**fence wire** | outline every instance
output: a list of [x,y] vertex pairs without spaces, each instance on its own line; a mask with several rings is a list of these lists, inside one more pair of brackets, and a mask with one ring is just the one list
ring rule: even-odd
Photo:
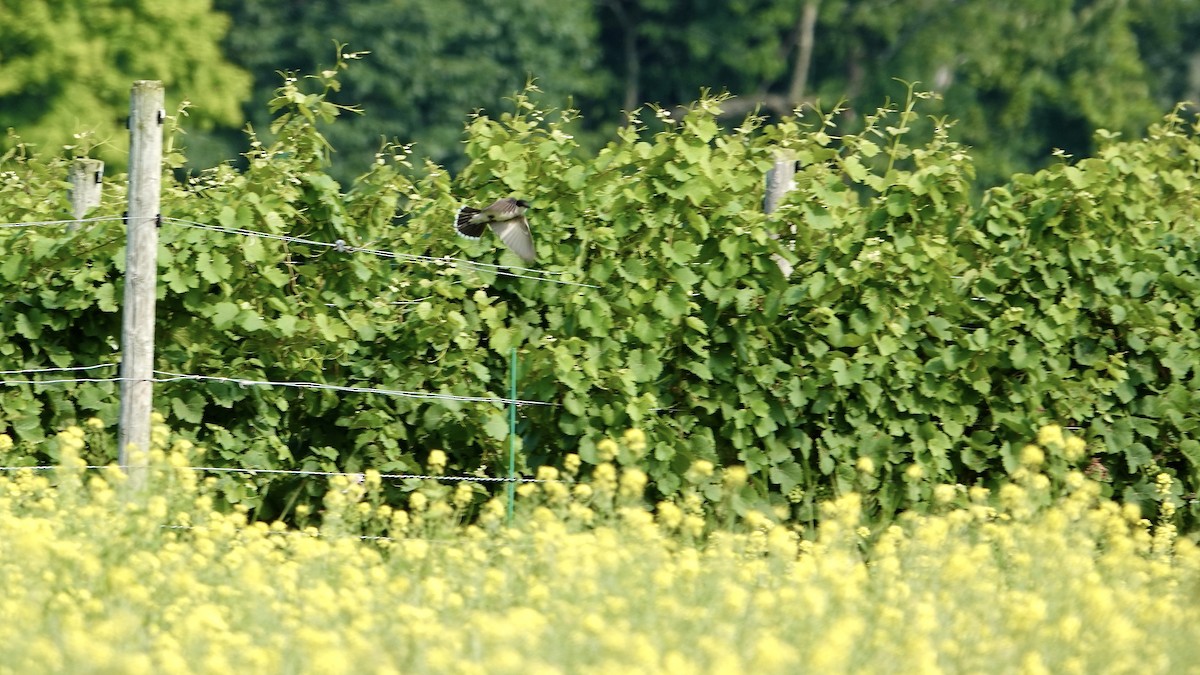
[[88,223],[122,221],[126,219],[124,216],[101,216],[92,218],[31,221],[0,223],[0,228],[48,227],[53,227],[67,225],[67,226]]
[[[157,377],[139,380],[157,383],[172,383],[184,381],[201,381],[260,387],[282,387],[312,390],[335,391],[341,393],[371,394],[407,398],[525,406],[538,406],[559,407],[559,403],[486,396],[463,396],[437,392],[408,391],[374,387],[364,387],[307,382],[277,381],[178,373],[154,370]],[[108,383],[123,382],[126,378],[116,376],[37,379],[0,379],[0,385],[51,385],[85,383]],[[91,371],[95,369],[118,367],[118,363],[106,363],[87,366],[34,368],[0,371],[0,375],[33,375],[51,373]]]
[[596,285],[553,278],[551,275],[561,275],[565,272],[552,271],[530,268],[498,265],[447,256],[437,257],[398,253],[379,249],[353,246],[340,239],[333,242],[322,241],[288,235],[270,233],[241,228],[236,228],[171,217],[164,217],[163,222],[173,223],[184,227],[250,237],[257,237],[265,239],[325,248],[347,253],[361,253],[399,261],[463,268],[475,271],[488,271],[501,276],[526,279],[556,284],[590,288],[600,288]]
[[[126,470],[187,471],[214,473],[235,473],[253,475],[279,475],[297,477],[348,477],[359,483],[365,482],[366,472],[271,469],[235,467],[189,466],[150,466],[124,467],[117,465],[89,465],[81,467],[87,470],[104,470],[115,469]],[[380,480],[430,480],[455,482],[508,483],[565,483],[569,481],[559,479],[542,479],[518,476],[502,477],[467,475],[450,475],[407,473],[392,473],[378,472]],[[24,471],[41,472],[46,471],[71,470],[62,466],[48,465],[37,465],[33,466],[0,466],[0,472],[17,472]]]

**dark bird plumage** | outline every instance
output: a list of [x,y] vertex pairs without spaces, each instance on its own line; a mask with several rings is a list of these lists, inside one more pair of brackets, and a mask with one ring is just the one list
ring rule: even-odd
[[466,238],[476,240],[480,239],[485,228],[489,225],[503,243],[527,263],[533,263],[537,256],[528,222],[524,215],[529,204],[522,199],[504,198],[498,200],[481,210],[468,206],[461,207],[455,217],[455,229],[458,234]]

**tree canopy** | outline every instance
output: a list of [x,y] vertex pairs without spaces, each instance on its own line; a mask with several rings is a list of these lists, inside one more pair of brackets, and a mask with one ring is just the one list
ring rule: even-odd
[[54,151],[66,144],[79,154],[92,154],[120,166],[125,162],[126,135],[119,132],[127,116],[130,82],[140,79],[163,80],[168,94],[168,106],[174,108],[186,99],[191,105],[189,128],[239,127],[242,117],[241,105],[250,93],[251,77],[223,56],[221,44],[231,20],[213,10],[208,0],[179,3],[168,0],[0,0],[0,127],[14,128],[24,141]]
[[418,140],[423,154],[441,162],[461,155],[462,130],[468,115],[476,109],[496,106],[533,80],[550,100],[561,102],[573,95],[601,96],[606,78],[596,69],[599,52],[596,21],[587,0],[444,0],[436,3],[369,0],[352,3],[283,3],[272,0],[218,0],[217,6],[236,18],[227,43],[228,54],[255,75],[255,92],[247,109],[255,111],[249,118],[258,126],[265,126],[268,102],[280,81],[279,71],[313,72],[332,65],[337,55],[334,42],[347,43],[349,51],[369,52],[362,64],[346,74],[337,101],[361,107],[366,113],[329,128],[330,144],[338,150],[337,162],[349,162],[352,168],[364,169],[384,139]]
[[756,108],[773,115],[786,115],[800,104],[816,104],[828,110],[842,100],[849,107],[849,125],[884,101],[901,96],[905,88],[895,80],[915,82],[942,95],[943,101],[926,112],[958,121],[957,137],[977,150],[983,182],[994,184],[1013,172],[1045,164],[1056,147],[1076,155],[1091,153],[1097,128],[1136,134],[1177,101],[1196,95],[1185,77],[1188,49],[1177,27],[1200,21],[1200,3],[1190,0],[1162,3],[1129,3],[1124,0],[988,2],[984,0],[834,0],[673,3],[662,0],[607,0],[602,11],[605,65],[619,76],[626,106],[652,100],[671,107],[694,99],[702,88],[724,89],[738,98],[725,112],[734,121]]
[[[242,126],[267,127],[267,103],[287,72],[315,72],[335,65],[339,45],[369,55],[346,78],[334,101],[363,112],[328,130],[341,180],[365,170],[386,138],[416,143],[416,152],[457,170],[465,159],[461,142],[464,126],[475,111],[503,109],[504,101],[533,79],[541,90],[540,105],[583,111],[580,146],[593,150],[608,141],[629,112],[649,102],[676,112],[706,91],[728,94],[721,123],[735,125],[755,110],[777,120],[803,105],[846,108],[842,132],[857,132],[869,111],[904,94],[906,81],[941,95],[926,114],[956,120],[956,138],[975,149],[982,184],[996,184],[1012,173],[1046,166],[1055,150],[1077,157],[1093,154],[1097,129],[1134,136],[1178,101],[1200,98],[1200,48],[1188,37],[1200,28],[1200,0],[1021,0],[1001,4],[980,0],[596,0],[491,0],[303,2],[213,0],[177,6],[164,0],[0,0],[0,126],[13,127],[29,141],[50,146],[114,143],[131,79],[163,79],[173,99],[192,101],[188,156],[197,168],[235,158],[246,149]],[[96,153],[120,161],[120,152],[102,148]]]

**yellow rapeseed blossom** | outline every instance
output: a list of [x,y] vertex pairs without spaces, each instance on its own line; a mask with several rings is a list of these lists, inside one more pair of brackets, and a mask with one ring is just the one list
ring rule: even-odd
[[1157,493],[1161,495],[1166,495],[1170,493],[1171,487],[1174,479],[1167,473],[1159,473],[1155,479]]
[[426,462],[428,471],[434,475],[440,475],[446,470],[448,459],[446,453],[440,449],[433,449],[430,452]]
[[632,428],[625,431],[623,435],[623,440],[628,448],[635,453],[640,455],[646,448],[646,440],[645,433],[639,429]]
[[56,439],[58,440],[60,452],[79,453],[85,447],[83,430],[79,427],[75,426],[71,426],[57,434]]
[[656,510],[656,516],[662,526],[669,531],[677,530],[683,521],[684,513],[677,505],[672,502],[662,501],[658,503]]
[[748,472],[744,466],[740,465],[734,465],[725,468],[722,473],[722,483],[726,489],[734,490],[743,486],[747,483],[749,476]]
[[1128,522],[1136,524],[1141,522],[1142,518],[1140,506],[1135,503],[1130,502],[1124,504],[1121,509],[1124,517]]
[[472,503],[474,499],[474,490],[468,481],[460,481],[456,487],[452,499],[452,503],[457,507],[461,509],[466,507]]
[[865,455],[859,457],[856,462],[856,467],[859,472],[868,475],[874,475],[876,468],[874,460],[870,457]]
[[418,491],[410,494],[408,502],[412,511],[419,512],[423,511],[428,507],[429,501],[428,497],[423,493]]
[[1051,446],[1060,447],[1064,446],[1064,435],[1062,427],[1056,424],[1049,424],[1040,428],[1037,435],[1037,444],[1044,446]]
[[756,530],[764,530],[769,528],[774,524],[762,511],[752,510],[744,514],[743,519],[749,528]]
[[698,459],[693,462],[685,474],[685,479],[694,484],[703,482],[712,477],[715,469],[714,464],[710,461],[702,459]]
[[597,459],[601,462],[610,462],[616,458],[619,448],[615,441],[606,437],[596,444],[596,451]]
[[615,486],[617,477],[616,467],[612,463],[606,462],[596,466],[593,475],[594,486],[598,489],[612,490]]
[[9,451],[14,447],[14,443],[10,435],[6,434],[0,434],[0,452],[5,452]]
[[1064,458],[1071,462],[1076,462],[1085,456],[1087,447],[1086,443],[1082,438],[1075,436],[1068,437],[1064,443],[1063,452]]
[[[223,504],[215,482],[162,480],[138,497],[125,492],[121,470],[0,473],[0,565],[6,589],[0,600],[0,672],[228,673],[244,672],[493,673],[674,673],[917,672],[1185,672],[1200,659],[1200,610],[1193,595],[1200,582],[1200,548],[1170,521],[1147,522],[1138,509],[1102,498],[1100,487],[1079,472],[1067,473],[1068,495],[1053,502],[1035,470],[1025,469],[1021,484],[966,488],[931,486],[941,506],[873,523],[866,496],[848,492],[820,507],[816,523],[773,523],[769,504],[747,505],[723,524],[691,484],[680,498],[663,498],[651,513],[640,499],[613,500],[646,484],[641,468],[598,465],[592,483],[547,483],[517,503],[510,527],[502,488],[424,483],[405,508],[376,506],[365,471],[362,485],[342,477],[329,481],[331,508],[305,528],[250,522],[246,510]],[[474,522],[462,523],[467,495],[480,501]],[[159,452],[152,460],[173,468],[179,459]],[[550,485],[563,487],[562,502],[550,500]],[[1178,486],[1156,478],[1161,493]]]
[[957,489],[955,485],[942,483],[935,486],[933,494],[935,502],[939,504],[947,504],[954,500],[957,494]]
[[1032,468],[1036,468],[1045,462],[1045,455],[1042,449],[1038,445],[1028,444],[1022,448],[1020,455],[1020,461],[1023,466]]
[[620,479],[620,493],[623,498],[628,499],[641,499],[648,481],[648,476],[638,468],[628,467],[622,471]]
[[581,466],[581,459],[579,455],[575,453],[569,453],[564,457],[563,464],[563,468],[567,475],[574,477],[578,475],[578,472]]

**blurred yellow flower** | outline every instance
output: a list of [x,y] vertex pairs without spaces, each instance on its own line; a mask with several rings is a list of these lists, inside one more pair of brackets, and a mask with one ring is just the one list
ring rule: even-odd
[[685,474],[685,479],[689,482],[696,484],[700,483],[711,477],[714,473],[715,468],[713,463],[707,460],[701,459],[694,460]]
[[869,475],[874,475],[876,469],[874,460],[868,456],[860,456],[856,462],[856,467],[859,472]]
[[933,493],[935,502],[939,504],[947,504],[954,500],[957,494],[957,489],[955,485],[942,483],[935,486]]
[[1173,482],[1173,478],[1168,473],[1158,473],[1155,479],[1156,490],[1159,495],[1166,495],[1170,493]]
[[581,465],[581,459],[577,453],[569,453],[564,457],[563,466],[564,471],[570,476],[576,476]]
[[741,465],[732,465],[723,469],[722,476],[722,483],[728,489],[735,490],[742,487],[747,483],[749,475],[745,467]]
[[609,462],[616,458],[617,453],[619,449],[615,441],[606,437],[596,444],[596,449],[597,459],[601,462]]
[[626,445],[634,452],[640,454],[645,450],[646,444],[646,438],[644,432],[639,429],[631,428],[625,431],[623,435],[623,439]]
[[474,489],[468,481],[459,481],[455,488],[452,500],[453,504],[460,509],[466,507],[472,503],[474,499]]
[[1032,444],[1027,444],[1022,449],[1020,455],[1020,463],[1027,467],[1035,468],[1040,466],[1045,460],[1045,455],[1043,451],[1039,446]]
[[434,449],[430,451],[427,460],[427,470],[434,475],[440,475],[446,470],[448,459],[446,453],[440,449]]
[[[647,469],[603,463],[588,484],[545,483],[517,501],[513,523],[507,524],[504,486],[425,481],[404,508],[362,494],[377,479],[365,470],[362,486],[341,476],[328,482],[331,495],[319,528],[250,522],[251,503],[228,504],[215,481],[175,481],[139,500],[124,500],[120,469],[92,472],[71,484],[57,472],[19,471],[0,475],[0,565],[6,575],[6,593],[0,599],[0,669],[16,672],[404,672],[632,673],[637,672],[885,672],[901,663],[915,672],[935,672],[949,663],[962,670],[986,672],[1003,663],[1037,672],[1172,671],[1193,660],[1200,622],[1194,591],[1200,583],[1200,548],[1170,522],[1180,485],[1167,471],[1152,481],[1162,497],[1156,522],[1145,520],[1139,508],[1101,497],[1100,485],[1077,471],[1066,473],[1067,496],[1052,502],[1048,474],[1024,467],[1021,483],[966,488],[948,483],[929,487],[940,508],[922,508],[880,522],[871,496],[848,492],[821,504],[822,486],[812,486],[816,513],[742,490],[729,499],[710,468],[650,509],[643,503]],[[54,443],[73,445],[78,435],[64,430]],[[158,453],[150,459],[174,467],[179,458]],[[802,522],[772,522],[795,512],[805,512]],[[307,504],[288,514],[307,524]],[[721,473],[726,488],[736,468]],[[153,639],[127,640],[149,630]]]
[[644,472],[637,468],[633,467],[627,467],[622,471],[620,481],[620,494],[627,499],[634,499],[641,498],[643,494],[648,481],[648,477]]
[[420,491],[410,493],[408,501],[410,507],[412,511],[419,512],[424,511],[430,502],[427,496]]
[[1051,446],[1062,447],[1064,444],[1064,436],[1062,426],[1055,424],[1049,424],[1040,428],[1037,435],[1037,443],[1044,446]]
[[1138,504],[1131,502],[1126,502],[1121,508],[1123,517],[1129,522],[1136,524],[1141,523],[1142,519],[1142,514],[1140,506]]
[[1071,436],[1065,440],[1063,452],[1064,458],[1071,462],[1075,462],[1082,458],[1086,453],[1086,442],[1081,438],[1077,436]]
[[665,528],[672,531],[678,529],[682,522],[684,513],[675,503],[663,501],[658,503],[656,510],[657,517],[661,525]]
[[765,530],[773,525],[772,521],[761,511],[751,510],[745,513],[743,518],[748,527],[755,530]]

